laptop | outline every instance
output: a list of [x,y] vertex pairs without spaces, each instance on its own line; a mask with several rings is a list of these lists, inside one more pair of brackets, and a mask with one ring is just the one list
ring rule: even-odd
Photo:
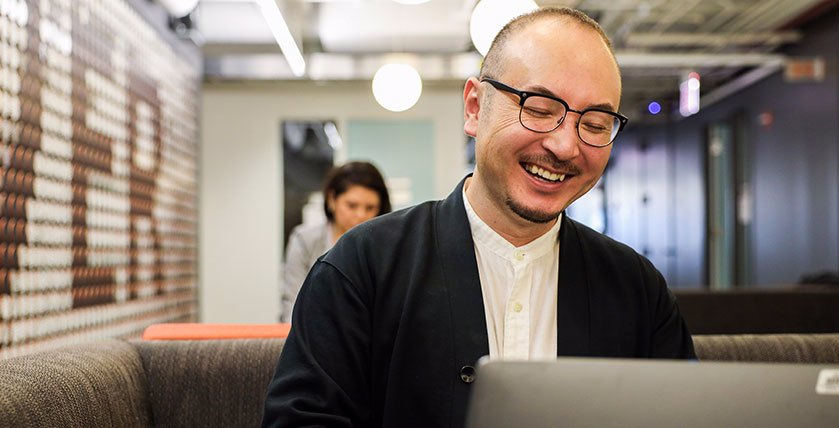
[[481,361],[478,366],[467,413],[466,428],[576,428],[580,427],[697,428],[750,427],[772,428],[839,427],[839,365],[832,365],[691,361],[560,358],[554,361]]

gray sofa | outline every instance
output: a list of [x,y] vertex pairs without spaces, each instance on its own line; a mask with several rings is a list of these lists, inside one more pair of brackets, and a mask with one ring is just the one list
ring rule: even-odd
[[[0,361],[0,427],[241,427],[259,426],[264,393],[283,344],[282,339],[232,339],[228,340],[133,341],[112,340],[72,346],[58,350]],[[802,363],[839,363],[839,332],[830,334],[694,336],[699,359],[708,360],[797,362]]]

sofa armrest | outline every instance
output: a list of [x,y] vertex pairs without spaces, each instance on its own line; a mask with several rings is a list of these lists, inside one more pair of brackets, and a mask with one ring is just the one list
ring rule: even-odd
[[693,336],[696,353],[700,360],[776,362],[803,363],[835,364],[839,363],[839,332],[828,334],[782,334],[760,335],[697,335]]
[[69,346],[55,350],[17,357],[0,361],[0,426],[22,428],[75,426],[108,428],[117,427],[150,427],[150,409],[146,395],[146,385],[141,361],[138,353],[130,344],[119,340],[109,340]]
[[157,341],[141,340],[131,342],[140,354],[147,377],[150,404],[154,422],[156,427],[236,427],[259,426],[268,385],[272,376],[285,339],[227,339],[223,340],[165,340]]

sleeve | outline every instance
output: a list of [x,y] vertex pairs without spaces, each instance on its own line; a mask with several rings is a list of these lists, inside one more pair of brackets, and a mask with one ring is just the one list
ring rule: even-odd
[[283,289],[281,293],[281,305],[280,321],[286,323],[290,322],[294,304],[300,289],[311,267],[311,259],[310,250],[306,248],[305,241],[301,233],[301,229],[298,227],[292,231],[286,250],[286,258],[283,271]]
[[369,425],[371,412],[370,407],[371,340],[369,307],[363,294],[336,267],[322,260],[317,262],[306,279],[296,303],[298,310],[294,311],[291,332],[286,341],[273,377],[269,385],[264,407],[262,427],[360,427]]
[[650,264],[646,268],[653,279],[656,292],[654,306],[654,323],[651,344],[651,358],[679,359],[697,359],[691,335],[686,323],[680,313],[676,299],[668,287],[662,275]]

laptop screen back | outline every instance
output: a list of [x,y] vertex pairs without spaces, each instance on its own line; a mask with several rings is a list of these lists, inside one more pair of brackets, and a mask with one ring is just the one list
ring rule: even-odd
[[839,366],[791,364],[560,358],[555,361],[534,362],[516,361],[482,361],[478,369],[467,415],[467,428],[514,428],[632,427],[655,428],[662,427],[707,428],[736,427],[839,427]]

